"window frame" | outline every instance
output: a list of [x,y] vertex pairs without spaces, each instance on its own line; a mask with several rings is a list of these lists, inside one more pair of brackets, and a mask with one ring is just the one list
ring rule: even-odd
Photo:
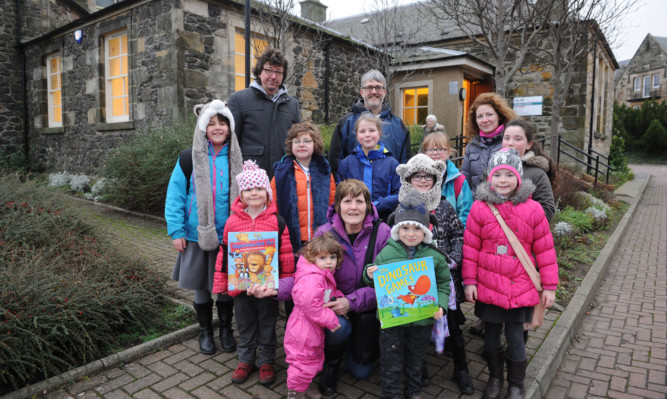
[[[128,29],[124,28],[104,35],[104,68],[105,74],[104,78],[105,96],[105,119],[106,123],[126,122],[130,120],[130,104],[129,81],[129,40]],[[124,98],[125,114],[113,116],[113,101],[119,98]],[[125,79],[124,88],[124,93],[119,96],[113,96],[112,83],[116,79]],[[119,54],[113,57],[109,56],[110,46],[109,42],[115,39],[119,39],[120,47]],[[110,76],[110,66],[112,59],[120,58],[120,74],[112,76]],[[122,36],[126,37],[124,49]],[[123,56],[126,62],[123,65]]]
[[[418,117],[420,109],[426,110],[426,115],[424,118],[430,113],[431,103],[431,88],[427,85],[414,85],[416,86],[404,87],[400,88],[401,106],[400,115],[404,122],[409,126],[419,126],[423,125],[419,121]],[[414,91],[415,99],[415,105],[410,107],[406,106],[405,101],[405,95],[407,91]],[[424,89],[426,90],[427,105],[418,105],[418,99],[420,95],[418,91]],[[406,120],[406,114],[405,116],[406,109],[410,109],[414,110],[414,124],[407,123]]]
[[[57,52],[46,56],[46,79],[47,97],[48,119],[48,128],[56,128],[63,126],[62,118],[63,120],[62,74],[62,58],[59,52]],[[51,85],[53,76],[57,76],[58,88],[54,89]],[[54,103],[54,97],[57,93],[60,97],[60,105],[56,106]],[[51,62],[54,58],[56,61],[57,71],[52,71]],[[59,110],[59,121],[56,120],[56,110]]]
[[650,92],[651,86],[650,88],[651,82],[651,76],[646,74],[643,78],[643,85],[642,98],[646,98],[650,97]]
[[[236,92],[246,88],[245,83],[245,31],[240,28],[236,28],[234,38],[234,88]],[[251,40],[250,51],[251,60],[259,58],[258,50],[261,48],[260,54],[269,46],[268,41],[264,36],[251,32],[250,39]],[[240,73],[237,69],[237,57],[240,57],[244,59],[244,64]],[[239,35],[243,42],[243,52],[237,51],[237,39]],[[254,65],[251,65],[251,76]],[[258,42],[263,42],[258,45],[256,43]],[[244,82],[239,86],[240,81]],[[262,43],[264,47],[260,47]]]
[[633,91],[636,92],[641,92],[641,85],[642,79],[639,75],[638,77],[634,77],[633,84]]
[[655,89],[660,88],[660,74],[658,73],[656,73],[652,75],[652,88]]

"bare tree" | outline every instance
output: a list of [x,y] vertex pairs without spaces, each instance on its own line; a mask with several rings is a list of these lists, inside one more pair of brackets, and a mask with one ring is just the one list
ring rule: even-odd
[[553,70],[552,80],[553,90],[553,101],[550,125],[551,125],[550,151],[552,158],[557,156],[558,141],[562,107],[566,104],[566,99],[571,87],[573,75],[577,67],[591,55],[594,63],[599,52],[609,49],[609,42],[616,40],[622,18],[626,14],[633,8],[638,0],[554,0],[555,5],[551,17],[551,21],[543,26],[542,32],[543,36],[534,54],[538,64],[551,66]]
[[[419,10],[420,4],[413,4],[409,6],[399,6],[398,0],[375,0],[368,6],[360,27],[360,38],[373,46],[373,48],[362,46],[358,47],[367,57],[371,58],[376,68],[384,73],[390,93],[396,85],[402,83],[393,81],[396,74],[405,63],[411,62],[410,57],[414,55],[421,43],[419,33],[424,26],[416,21],[421,14]],[[402,81],[405,81],[416,68],[406,69]]]
[[508,0],[471,0],[467,1],[453,0],[431,0],[430,4],[433,15],[440,29],[452,29],[452,23],[462,36],[468,38],[486,50],[486,58],[496,66],[495,78],[495,91],[506,98],[507,84],[517,72],[523,66],[527,56],[533,53],[541,37],[541,30],[551,14],[554,1]]
[[257,17],[252,23],[253,31],[261,33],[268,46],[279,49],[287,55],[293,50],[295,56],[290,66],[290,73],[288,77],[288,84],[300,79],[306,72],[315,57],[319,54],[324,43],[323,32],[319,24],[296,17],[293,13],[297,4],[297,0],[262,0],[253,3],[253,7],[257,12]]

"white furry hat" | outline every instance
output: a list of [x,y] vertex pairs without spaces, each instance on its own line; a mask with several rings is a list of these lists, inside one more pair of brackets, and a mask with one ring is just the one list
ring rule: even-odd
[[[233,115],[224,102],[216,99],[207,104],[199,104],[194,106],[194,113],[198,117],[194,132],[192,150],[194,184],[196,188],[196,196],[198,211],[198,244],[202,250],[209,251],[217,249],[220,245],[215,224],[215,215],[213,202],[208,151],[209,147],[206,132],[207,125],[213,116],[220,114],[229,119],[229,149],[228,153],[231,177],[241,172],[241,166],[243,162],[240,147],[234,129],[235,125]],[[230,202],[239,195],[238,185],[234,179],[230,179]]]
[[429,211],[435,210],[439,205],[441,198],[442,181],[444,172],[447,168],[446,163],[439,161],[434,161],[426,155],[421,153],[414,156],[405,164],[400,165],[395,169],[400,178],[401,186],[398,197],[401,202],[409,190],[415,189],[410,182],[410,177],[418,172],[428,173],[435,176],[434,186],[428,192],[420,193]]

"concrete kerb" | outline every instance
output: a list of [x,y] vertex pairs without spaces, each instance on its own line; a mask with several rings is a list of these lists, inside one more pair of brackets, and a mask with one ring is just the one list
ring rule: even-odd
[[84,376],[96,374],[104,370],[134,361],[149,354],[150,353],[193,338],[199,334],[199,324],[194,324],[187,327],[104,358],[85,365],[10,393],[1,397],[0,399],[18,399],[29,398],[36,394],[43,392],[52,390],[62,385],[75,381]]
[[589,305],[599,286],[613,255],[618,247],[636,210],[651,177],[649,174],[645,181],[638,186],[636,195],[632,197],[633,202],[582,282],[580,286],[568,305],[557,320],[531,361],[526,371],[526,398],[532,399],[543,398],[546,393],[553,378],[558,369],[567,349],[572,341],[582,320],[586,313]]

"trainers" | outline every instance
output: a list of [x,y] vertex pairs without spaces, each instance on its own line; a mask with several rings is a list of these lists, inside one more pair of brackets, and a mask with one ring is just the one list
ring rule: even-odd
[[242,383],[246,381],[251,373],[256,369],[251,365],[240,361],[237,367],[232,376],[232,383]]
[[272,364],[266,364],[260,365],[259,372],[259,380],[260,384],[267,385],[272,384],[275,380],[275,375],[274,370]]

